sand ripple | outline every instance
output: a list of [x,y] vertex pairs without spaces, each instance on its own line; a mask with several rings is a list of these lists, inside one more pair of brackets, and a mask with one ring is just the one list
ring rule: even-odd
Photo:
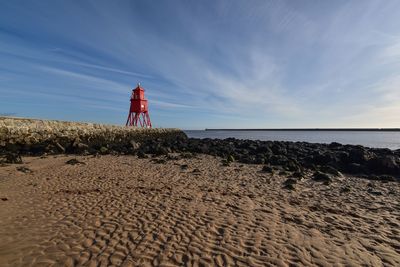
[[[373,182],[349,177],[328,186],[305,179],[298,184],[295,192],[281,188],[285,178],[259,172],[262,166],[233,164],[228,167],[221,166],[220,160],[209,156],[169,161],[165,164],[157,164],[148,159],[140,159],[130,156],[75,157],[87,165],[69,165],[64,163],[72,156],[59,156],[44,158],[25,158],[25,166],[33,171],[26,173],[16,170],[16,164],[0,168],[0,197],[8,198],[0,202],[0,266],[110,266],[294,266],[298,265],[339,266],[400,266],[400,191],[398,183]],[[350,192],[343,192],[344,187],[351,188]],[[181,168],[186,163],[189,168]],[[192,172],[196,167],[200,172]]]

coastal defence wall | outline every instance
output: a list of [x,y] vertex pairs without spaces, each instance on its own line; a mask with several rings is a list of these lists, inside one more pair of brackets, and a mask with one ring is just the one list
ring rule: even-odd
[[109,150],[127,151],[138,146],[142,142],[155,139],[168,141],[178,138],[187,138],[185,133],[181,129],[167,128],[142,128],[88,123],[33,119],[22,118],[0,117],[0,152],[15,152],[25,154],[56,153],[82,153],[87,152],[92,153],[97,151],[105,153]]

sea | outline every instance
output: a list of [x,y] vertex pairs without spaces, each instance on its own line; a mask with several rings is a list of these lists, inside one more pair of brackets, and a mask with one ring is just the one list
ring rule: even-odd
[[375,148],[388,148],[394,150],[400,149],[400,131],[321,131],[265,131],[259,130],[255,131],[247,130],[243,131],[237,130],[233,131],[225,130],[214,130],[210,131],[202,130],[185,130],[185,133],[192,138],[210,138],[223,139],[232,137],[239,139],[245,139],[267,141],[297,141],[315,143],[326,143],[337,142],[343,144],[360,145]]

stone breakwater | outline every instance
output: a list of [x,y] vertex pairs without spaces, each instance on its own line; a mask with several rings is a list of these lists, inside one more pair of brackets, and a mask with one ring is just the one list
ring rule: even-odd
[[[370,179],[386,181],[400,181],[400,150],[381,149],[335,143],[327,144],[320,144],[301,142],[260,141],[240,140],[232,138],[224,139],[201,139],[189,138],[179,129],[147,129],[65,122],[2,118],[0,122],[0,153],[4,155],[6,162],[20,162],[20,154],[39,155],[45,153],[49,154],[64,153],[87,154],[129,154],[141,157],[156,156],[165,156],[165,160],[172,159],[171,153],[180,153],[184,157],[190,157],[194,152],[222,157],[222,165],[229,165],[231,161],[236,161],[249,164],[263,164],[262,172],[277,172],[298,179],[311,175],[314,180],[329,183],[332,177],[339,176],[343,173],[359,176]],[[296,181],[288,181],[288,187]]]
[[66,153],[86,154],[119,152],[120,153],[128,153],[138,147],[139,143],[149,140],[167,141],[179,137],[186,138],[186,136],[180,129],[142,128],[138,128],[108,125],[88,123],[58,121],[0,117],[0,152],[2,155],[11,153],[31,155]]

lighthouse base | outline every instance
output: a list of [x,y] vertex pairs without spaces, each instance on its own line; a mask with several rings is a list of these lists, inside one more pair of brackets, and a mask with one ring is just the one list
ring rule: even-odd
[[130,112],[127,119],[126,126],[138,126],[142,127],[151,128],[152,127],[149,114],[147,113],[149,112],[144,112],[138,113],[134,112]]

